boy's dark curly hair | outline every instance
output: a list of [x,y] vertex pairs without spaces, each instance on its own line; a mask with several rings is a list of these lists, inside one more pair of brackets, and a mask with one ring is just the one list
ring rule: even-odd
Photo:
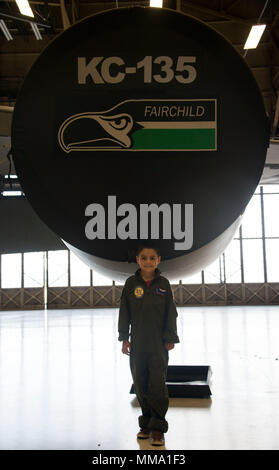
[[139,256],[140,252],[144,249],[147,248],[155,250],[158,256],[161,256],[160,250],[156,244],[151,241],[145,241],[147,242],[143,242],[137,247],[136,252],[136,256]]

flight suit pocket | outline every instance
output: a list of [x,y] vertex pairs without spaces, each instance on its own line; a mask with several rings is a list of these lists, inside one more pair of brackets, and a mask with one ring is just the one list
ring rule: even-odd
[[167,296],[162,293],[159,293],[155,288],[152,292],[152,303],[157,312],[160,312],[161,315],[163,315],[165,311],[166,306],[166,302]]
[[132,326],[133,326],[137,325],[140,319],[142,313],[144,294],[144,289],[140,286],[134,286],[129,289],[128,294],[128,300],[131,313],[131,322]]

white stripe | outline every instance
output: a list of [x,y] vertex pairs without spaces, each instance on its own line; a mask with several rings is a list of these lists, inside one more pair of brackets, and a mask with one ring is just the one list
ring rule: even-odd
[[153,121],[151,122],[145,121],[143,122],[138,122],[138,124],[145,128],[154,129],[209,129],[213,128],[216,129],[216,122],[214,121],[183,121],[185,122],[179,121],[177,122],[173,121],[165,122],[167,121],[161,122],[163,121]]

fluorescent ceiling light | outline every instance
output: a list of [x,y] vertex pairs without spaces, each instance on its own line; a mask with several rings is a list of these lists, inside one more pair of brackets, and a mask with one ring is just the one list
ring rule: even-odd
[[16,2],[20,11],[22,15],[33,17],[34,17],[34,15],[30,6],[28,0],[16,0]]
[[43,39],[36,23],[31,22],[31,26],[37,40],[41,40]]
[[22,195],[22,191],[3,191],[2,195],[5,196],[20,196]]
[[266,24],[260,24],[256,25],[253,25],[251,29],[248,37],[244,46],[244,49],[252,49],[256,48],[266,27]]
[[150,0],[150,7],[157,7],[162,8],[163,0]]
[[0,22],[0,27],[3,33],[8,41],[13,39],[13,38],[10,33],[4,21],[4,20],[1,19]]

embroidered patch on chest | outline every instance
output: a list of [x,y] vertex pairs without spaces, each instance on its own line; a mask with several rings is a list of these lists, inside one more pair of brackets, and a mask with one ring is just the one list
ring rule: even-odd
[[143,288],[141,287],[136,287],[134,290],[134,294],[137,298],[141,298],[143,296],[144,292]]
[[166,289],[164,289],[157,287],[155,290],[155,291],[157,294],[165,296],[167,293]]

